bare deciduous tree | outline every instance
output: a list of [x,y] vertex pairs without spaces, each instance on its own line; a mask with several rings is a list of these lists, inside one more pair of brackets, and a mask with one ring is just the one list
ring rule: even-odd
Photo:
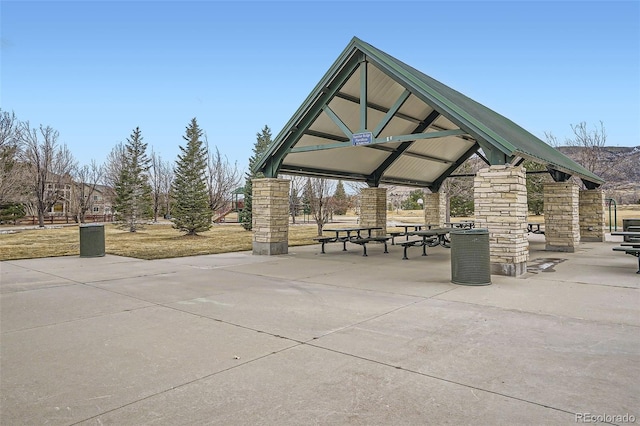
[[[600,120],[599,125],[590,130],[585,121],[575,125],[570,125],[574,136],[566,138],[564,143],[569,155],[585,168],[602,178],[606,181],[602,188],[606,190],[615,189],[617,185],[626,183],[631,175],[632,168],[637,167],[632,157],[621,155],[612,147],[607,147],[607,136],[604,124]],[[557,138],[551,132],[545,132],[545,136],[549,144],[557,148],[562,147]]]
[[578,161],[586,168],[594,173],[598,173],[600,166],[602,155],[602,151],[606,144],[607,137],[604,125],[601,120],[600,126],[591,131],[588,130],[585,121],[575,125],[570,125],[575,137],[567,141],[573,146],[579,146],[584,148],[579,155]]
[[217,147],[213,151],[209,147],[208,139],[205,133],[205,145],[208,152],[207,175],[207,182],[210,208],[214,212],[225,211],[231,200],[231,193],[240,186],[241,175],[237,167],[237,163],[231,164],[226,157],[222,156]]
[[45,127],[41,125],[38,129],[31,129],[28,121],[20,123],[19,128],[20,141],[23,148],[23,160],[27,168],[31,184],[31,191],[35,199],[39,223],[39,227],[44,227],[44,214],[60,201],[64,201],[71,183],[71,173],[75,165],[75,160],[65,144],[58,145],[59,133],[49,126]]
[[109,153],[103,166],[104,170],[104,184],[110,187],[114,188],[124,166],[125,158],[125,147],[123,143],[119,141]]
[[20,154],[19,123],[14,113],[0,110],[0,205],[7,203],[15,203],[24,201],[24,189],[27,182],[24,165],[18,161]]
[[311,214],[317,225],[317,229],[318,235],[322,235],[322,229],[324,224],[327,223],[332,214],[331,196],[335,190],[335,182],[331,180],[322,178],[308,178],[306,183],[304,192],[305,192],[304,198],[306,198],[310,205]]
[[[114,189],[117,182],[120,176],[125,163],[125,147],[123,143],[119,141],[112,149],[108,155],[103,165],[103,182],[109,189]],[[114,190],[109,192],[110,203],[113,204],[115,201],[115,194]]]
[[278,177],[290,180],[289,203],[289,211],[291,215],[293,224],[297,223],[296,222],[296,217],[302,210],[302,195],[306,181],[305,177],[299,176],[287,175],[283,175]]
[[151,155],[151,166],[149,173],[152,195],[154,223],[158,221],[158,216],[161,209],[165,208],[167,215],[169,212],[169,202],[171,183],[173,179],[173,171],[169,162],[162,160],[161,156],[152,150]]
[[103,179],[104,168],[93,160],[90,165],[85,165],[81,167],[76,167],[73,172],[72,210],[78,223],[85,223],[85,218],[87,211],[92,210],[94,205],[93,201],[93,197],[97,187]]
[[172,200],[171,195],[171,189],[173,182],[174,176],[173,168],[171,164],[168,160],[166,161],[160,162],[160,177],[161,175],[159,191],[162,195],[162,205],[164,208],[165,215],[169,217],[171,213],[171,204]]

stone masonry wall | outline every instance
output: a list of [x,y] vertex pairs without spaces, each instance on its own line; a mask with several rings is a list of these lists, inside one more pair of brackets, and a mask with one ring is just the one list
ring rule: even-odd
[[253,179],[252,206],[253,246],[253,254],[262,255],[288,254],[289,203],[289,196],[290,180],[266,178],[264,179]]
[[605,242],[605,197],[604,192],[600,189],[592,190],[579,190],[579,213],[580,241],[601,242]]
[[517,276],[525,273],[529,250],[529,245],[527,237],[527,201],[526,176],[524,168],[501,165],[494,165],[479,171],[474,179],[474,200],[476,228],[487,228],[489,232],[491,273],[500,275]]
[[382,236],[386,235],[387,212],[387,188],[362,188],[360,195],[360,226],[372,226],[381,227],[382,230],[373,231],[371,235],[376,236]]
[[577,185],[572,182],[550,182],[544,184],[544,207],[545,229],[546,250],[553,251],[574,252],[580,241],[579,214],[579,197]]
[[439,192],[435,193],[424,193],[424,216],[426,224],[434,224],[441,228],[446,220],[447,194],[443,192]]

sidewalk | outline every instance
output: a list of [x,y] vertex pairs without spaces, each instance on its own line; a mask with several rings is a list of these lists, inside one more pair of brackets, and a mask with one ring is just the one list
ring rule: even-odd
[[369,245],[367,258],[357,245],[342,253],[340,244],[327,245],[325,255],[319,254],[320,246],[292,247],[288,256],[258,257],[245,252],[150,261],[108,255],[100,258],[67,257],[0,262],[0,424],[115,424],[119,425],[244,424],[573,424],[582,415],[633,416],[640,423],[640,276],[636,275],[637,259],[611,250],[615,243],[582,243],[576,253],[543,252],[543,235],[531,238],[530,272],[519,278],[492,276],[493,285],[479,288],[450,284],[450,251],[440,247],[430,249],[426,258],[413,249],[407,262],[402,260],[402,247],[390,246],[390,254],[383,254],[381,245]]

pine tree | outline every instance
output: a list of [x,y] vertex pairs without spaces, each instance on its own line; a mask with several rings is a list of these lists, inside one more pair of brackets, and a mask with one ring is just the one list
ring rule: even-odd
[[140,130],[137,126],[126,141],[124,149],[123,164],[115,184],[116,198],[114,208],[118,220],[123,221],[123,227],[128,228],[130,232],[135,232],[142,227],[142,222],[150,218],[152,213],[151,189],[149,184],[148,173],[150,161],[146,153],[147,144],[142,142],[143,138]]
[[[544,210],[544,204],[543,187],[545,182],[551,181],[550,174],[526,174],[526,180],[528,211],[536,215],[542,214]],[[522,166],[528,171],[541,171],[546,170],[545,166],[531,161],[525,161]]]
[[424,199],[424,194],[421,189],[417,189],[412,191],[409,195],[407,199],[402,202],[401,207],[406,210],[420,210],[424,207],[417,201],[420,199]]
[[333,196],[334,213],[337,215],[345,215],[349,206],[349,200],[345,191],[344,186],[341,180],[337,183],[335,192]]
[[249,160],[249,171],[246,175],[246,180],[244,188],[244,206],[240,213],[239,221],[246,230],[252,230],[252,179],[265,177],[261,172],[255,173],[252,170],[254,166],[268,148],[272,141],[271,138],[272,137],[270,128],[266,125],[261,132],[256,134],[257,139],[253,149],[253,155]]
[[203,132],[198,125],[195,117],[186,128],[186,133],[183,139],[187,141],[186,147],[180,146],[181,153],[178,158],[174,172],[175,176],[172,187],[174,202],[172,211],[174,219],[174,228],[186,233],[186,235],[193,235],[210,229],[212,212],[209,206],[209,200],[206,174],[208,153],[201,140]]

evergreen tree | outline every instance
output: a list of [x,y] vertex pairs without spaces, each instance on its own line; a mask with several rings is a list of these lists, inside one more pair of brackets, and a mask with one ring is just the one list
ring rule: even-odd
[[174,201],[172,212],[174,219],[173,227],[189,235],[193,235],[210,229],[211,223],[212,211],[209,207],[209,199],[206,174],[208,153],[201,140],[203,133],[194,117],[186,129],[186,133],[183,139],[187,141],[186,147],[180,146],[181,153],[178,158],[174,172],[175,176],[172,186]]
[[261,132],[256,135],[257,139],[253,149],[253,154],[249,161],[249,170],[246,175],[246,180],[244,188],[244,206],[240,213],[239,221],[246,230],[252,230],[252,179],[265,177],[261,172],[254,173],[252,169],[261,157],[263,153],[267,150],[272,141],[271,139],[272,135],[269,127],[265,125]]
[[[544,207],[543,198],[544,200],[543,189],[544,182],[553,181],[547,172],[543,174],[526,174],[526,180],[528,211],[535,215],[539,215],[543,213]],[[546,167],[538,163],[530,161],[525,161],[522,166],[528,171],[546,171]]]
[[337,215],[345,215],[349,206],[349,200],[346,194],[342,181],[341,180],[337,183],[335,192],[333,196],[333,200],[334,212]]
[[466,217],[473,216],[474,212],[474,200],[459,195],[455,195],[450,197],[450,215],[453,217]]
[[420,210],[424,207],[417,201],[420,199],[424,199],[424,192],[420,189],[416,189],[410,193],[407,199],[402,202],[401,207],[405,210]]
[[124,222],[123,227],[128,228],[130,232],[135,232],[142,227],[142,222],[150,218],[152,213],[151,189],[149,183],[148,171],[150,166],[150,160],[146,153],[147,144],[142,142],[143,138],[140,130],[138,126],[126,141],[122,160],[123,164],[115,184],[116,198],[114,206],[117,219]]

